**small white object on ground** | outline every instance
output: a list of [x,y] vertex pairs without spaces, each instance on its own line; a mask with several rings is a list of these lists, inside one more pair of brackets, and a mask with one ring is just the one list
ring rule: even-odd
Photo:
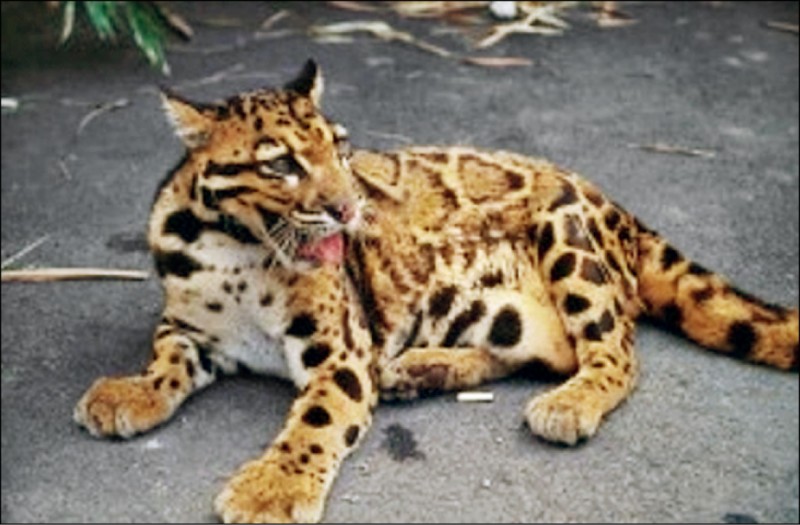
[[494,396],[492,392],[467,391],[463,392],[459,392],[457,395],[457,402],[493,402]]
[[492,1],[489,6],[490,11],[494,17],[504,20],[510,20],[517,17],[517,6],[515,1]]

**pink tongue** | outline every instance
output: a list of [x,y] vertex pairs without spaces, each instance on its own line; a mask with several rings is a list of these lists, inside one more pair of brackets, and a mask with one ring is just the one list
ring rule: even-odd
[[304,258],[318,261],[323,263],[327,262],[339,264],[343,261],[344,255],[344,241],[342,233],[337,233],[313,242],[301,245],[298,249],[298,255]]

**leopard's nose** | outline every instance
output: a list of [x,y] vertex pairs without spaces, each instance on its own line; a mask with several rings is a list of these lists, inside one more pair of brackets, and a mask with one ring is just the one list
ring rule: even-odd
[[330,204],[323,207],[326,212],[334,219],[340,223],[345,225],[351,222],[356,217],[356,203],[349,201],[344,201],[337,204]]

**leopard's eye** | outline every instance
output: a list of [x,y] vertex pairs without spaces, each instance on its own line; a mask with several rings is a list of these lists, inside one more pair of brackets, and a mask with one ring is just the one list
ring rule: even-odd
[[264,175],[269,176],[277,176],[282,177],[293,176],[301,178],[307,176],[307,172],[300,163],[296,160],[294,156],[290,154],[285,154],[273,159],[262,162],[259,167],[260,172]]

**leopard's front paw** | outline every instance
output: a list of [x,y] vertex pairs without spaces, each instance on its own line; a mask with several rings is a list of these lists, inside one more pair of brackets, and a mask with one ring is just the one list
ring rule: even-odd
[[299,473],[287,465],[280,466],[276,461],[261,459],[246,463],[235,476],[229,480],[215,501],[215,510],[225,523],[308,523],[320,521],[324,506],[323,480],[306,472]]
[[128,377],[124,378],[102,378],[96,381],[83,396],[74,409],[74,420],[96,436],[116,436],[127,438],[150,429],[167,419],[173,413],[168,399],[154,387],[153,382],[137,377]]
[[578,392],[568,389],[557,389],[534,398],[526,408],[526,417],[531,431],[536,435],[550,441],[573,445],[580,439],[587,438],[595,434],[603,415],[602,411],[585,392]]

